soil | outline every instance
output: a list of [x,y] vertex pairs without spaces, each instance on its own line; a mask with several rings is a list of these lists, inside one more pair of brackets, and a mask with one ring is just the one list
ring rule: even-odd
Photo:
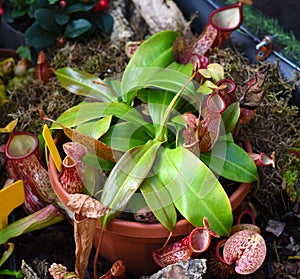
[[[263,151],[270,153],[275,150],[280,164],[274,169],[260,169],[261,184],[259,188],[254,185],[247,199],[254,207],[257,213],[256,224],[261,228],[263,236],[267,244],[267,257],[262,267],[254,274],[246,276],[231,275],[227,278],[300,278],[300,223],[298,201],[292,198],[285,188],[282,174],[283,168],[287,166],[282,163],[286,149],[290,146],[295,146],[299,141],[300,123],[296,108],[288,107],[288,99],[292,91],[292,86],[288,83],[283,82],[275,65],[272,69],[271,75],[268,85],[269,94],[262,108],[250,125],[248,132],[252,132],[251,141],[256,151]],[[40,279],[50,278],[50,275],[45,273],[45,269],[54,262],[63,264],[70,270],[74,269],[75,255],[75,247],[73,235],[73,227],[67,220],[47,228],[20,236],[12,240],[15,245],[15,251],[9,262],[3,268],[20,269],[23,260],[34,269]],[[7,119],[1,119],[1,128],[15,117],[19,118],[18,129],[39,132],[45,122],[39,118],[36,107],[40,105],[46,114],[54,119],[67,107],[77,103],[81,99],[63,91],[59,96],[57,92],[61,91],[57,82],[54,78],[45,86],[33,80],[34,74],[28,78],[30,82],[10,93],[10,97],[13,101],[1,108],[1,115],[8,115]],[[55,47],[47,51],[51,65],[55,68],[66,66],[75,66],[97,75],[102,78],[115,74],[120,74],[129,60],[124,53],[125,41],[118,43],[104,40],[100,37],[96,37],[85,45],[75,44],[67,44],[62,48]],[[257,65],[253,65],[233,46],[227,45],[223,52],[211,57],[212,60],[224,61],[224,65],[235,65],[234,69],[225,69],[229,77],[238,82],[241,87],[256,70]],[[274,220],[285,224],[283,231],[277,236],[270,232],[269,220]],[[99,258],[99,274],[102,274],[109,269],[110,264]],[[95,252],[93,248],[90,258],[90,263],[86,273],[86,278],[93,278],[92,261]],[[11,222],[24,214],[21,208],[17,208],[10,217]],[[217,276],[208,272],[205,278],[226,278],[226,276]],[[142,20],[138,19],[135,24],[129,19],[133,25],[138,26]],[[140,34],[133,39],[142,39],[144,35]],[[7,137],[2,135],[1,142],[5,142]],[[6,172],[2,172],[2,180]],[[128,279],[135,278],[128,275]]]

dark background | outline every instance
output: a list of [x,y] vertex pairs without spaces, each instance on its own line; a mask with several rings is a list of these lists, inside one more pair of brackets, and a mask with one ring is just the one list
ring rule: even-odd
[[286,33],[292,31],[297,39],[300,40],[300,0],[254,0],[254,7],[262,12],[265,16],[275,18],[277,19],[280,25]]

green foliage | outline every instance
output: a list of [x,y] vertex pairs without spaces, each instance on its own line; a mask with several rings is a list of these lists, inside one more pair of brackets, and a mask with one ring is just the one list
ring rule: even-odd
[[13,9],[11,13],[12,18],[17,18],[22,17],[29,14],[30,18],[32,14],[33,16],[34,8],[35,10],[37,4],[36,1],[37,0],[11,0],[8,2],[12,5]]
[[24,57],[29,58],[30,56],[30,49],[24,46],[20,46],[19,48],[18,46],[17,53],[18,53],[20,57]]
[[60,1],[56,0],[28,0],[24,1],[16,0],[11,0],[10,3],[13,8],[10,15],[6,15],[6,18],[10,18],[12,20],[15,18],[22,18],[26,16],[32,21],[32,23],[25,32],[25,37],[26,43],[37,51],[42,50],[55,44],[60,39],[69,39],[82,41],[93,35],[97,31],[103,33],[110,33],[113,26],[113,20],[110,15],[102,11],[93,12],[93,8],[97,3],[99,1],[91,0],[86,4],[78,0],[66,1],[66,6],[64,7],[60,5]]
[[4,270],[0,270],[0,275],[3,275],[12,276],[16,278],[24,278],[24,276],[21,270],[16,270],[2,269]]
[[22,218],[12,223],[8,226],[4,228],[0,231],[0,244],[4,244],[10,239],[17,236],[37,230],[44,228],[57,223],[61,221],[65,218],[61,212],[53,205],[51,204],[32,214]]
[[[298,170],[294,170],[296,169],[292,170],[288,170],[284,172],[284,179],[286,183],[286,190],[292,200],[295,200],[296,198],[296,186],[298,182],[299,179]],[[298,200],[300,200],[299,197]]]
[[[182,120],[184,112],[192,112],[199,115],[199,102],[203,101],[203,95],[198,89],[206,86],[206,77],[198,84],[193,82],[193,68],[191,64],[181,65],[175,61],[172,46],[178,35],[175,31],[162,31],[149,38],[136,50],[127,67],[120,82],[111,79],[103,80],[84,72],[68,68],[57,69],[56,74],[62,86],[74,94],[88,97],[90,102],[83,102],[63,112],[56,121],[67,127],[71,127],[89,135],[104,134],[98,138],[117,152],[121,152],[121,156],[111,168],[100,194],[100,202],[112,209],[100,220],[103,228],[121,212],[128,209],[128,205],[133,206],[132,201],[139,198],[143,200],[163,225],[170,231],[174,229],[177,219],[177,212],[196,226],[201,226],[205,215],[208,219],[212,230],[222,235],[228,235],[231,229],[232,219],[232,211],[228,197],[218,179],[218,175],[239,182],[251,182],[257,179],[257,170],[253,161],[242,148],[233,143],[231,132],[238,122],[239,114],[238,103],[232,104],[224,114],[224,119],[226,134],[220,135],[216,145],[210,152],[205,152],[199,157],[184,147],[184,140],[182,135],[186,125]],[[223,77],[223,70],[220,65],[212,64],[205,73],[214,86]],[[59,125],[55,124],[51,128],[59,129]],[[100,131],[96,133],[87,131],[87,127],[93,131]],[[98,127],[101,120],[103,128]],[[217,163],[215,168],[211,162]]]
[[[295,148],[291,148],[288,150],[287,159],[289,161],[288,168],[287,170],[285,166],[283,172],[283,177],[286,184],[286,188],[287,192],[292,200],[294,201],[296,198],[297,194],[296,187],[299,182],[300,176],[300,171],[299,173],[300,167],[300,148],[298,147],[293,147]],[[300,197],[298,197],[299,202],[300,201]]]
[[258,180],[258,176],[256,166],[253,160],[249,160],[249,154],[236,144],[232,142],[226,141],[218,141],[214,146],[211,151],[206,152],[201,154],[200,159],[212,168],[215,172],[219,174],[223,177],[234,181],[245,182],[252,182]]

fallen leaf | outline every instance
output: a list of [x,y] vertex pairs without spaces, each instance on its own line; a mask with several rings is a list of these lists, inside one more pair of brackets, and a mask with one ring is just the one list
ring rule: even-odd
[[69,197],[68,206],[72,211],[73,212],[84,217],[91,218],[98,218],[108,213],[109,209],[103,205],[97,200],[88,195],[76,193],[77,194],[70,194]]
[[76,246],[75,254],[76,254],[75,270],[81,279],[85,279],[84,278],[85,271],[88,264],[90,252],[91,252],[93,241],[93,236],[95,231],[97,219],[95,218],[86,218],[79,215],[75,213],[74,216],[74,235]]
[[10,122],[6,127],[2,128],[0,128],[0,133],[12,133],[14,130],[18,122],[18,118],[16,118],[16,119]]

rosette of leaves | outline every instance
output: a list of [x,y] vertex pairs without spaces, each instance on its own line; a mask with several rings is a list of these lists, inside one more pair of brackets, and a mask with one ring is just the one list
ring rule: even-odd
[[[251,182],[258,179],[257,170],[253,161],[244,150],[235,143],[231,132],[237,123],[240,111],[238,102],[232,104],[223,113],[222,130],[214,147],[209,151],[197,156],[184,147],[183,131],[186,127],[182,117],[185,112],[199,113],[199,105],[208,97],[202,93],[211,94],[213,90],[198,90],[206,84],[197,84],[193,78],[195,73],[192,64],[179,64],[174,60],[173,44],[178,35],[175,31],[162,31],[149,38],[137,49],[126,68],[121,80],[109,79],[102,80],[93,75],[75,69],[65,68],[56,70],[56,75],[63,87],[72,93],[88,97],[88,101],[84,101],[62,113],[57,122],[66,127],[75,129],[81,133],[103,143],[119,154],[115,163],[99,158],[101,169],[110,173],[102,184],[89,191],[92,195],[98,191],[99,201],[110,209],[109,213],[100,219],[103,229],[114,218],[129,207],[134,207],[133,201],[137,199],[152,210],[158,220],[171,232],[175,226],[179,213],[196,227],[203,226],[203,217],[206,216],[210,223],[211,229],[221,235],[229,235],[232,224],[232,211],[229,199],[218,178],[222,177],[239,182]],[[223,71],[212,74],[210,85],[215,84],[223,77]],[[60,129],[60,125],[54,124],[51,129]],[[209,164],[212,160],[217,164]],[[86,165],[90,160],[85,159]],[[212,70],[216,67],[207,67]]]
[[25,0],[27,1],[11,0],[12,11],[6,10],[5,18],[9,21],[13,21],[14,18],[22,18],[26,16],[29,18],[32,23],[25,32],[25,39],[27,43],[37,51],[42,50],[53,45],[58,41],[62,43],[64,39],[70,39],[83,40],[94,34],[97,31],[108,34],[112,30],[113,22],[113,18],[107,13],[103,11],[93,11],[94,6],[99,2],[95,0],[84,1],[74,0],[67,1],[57,0]]

